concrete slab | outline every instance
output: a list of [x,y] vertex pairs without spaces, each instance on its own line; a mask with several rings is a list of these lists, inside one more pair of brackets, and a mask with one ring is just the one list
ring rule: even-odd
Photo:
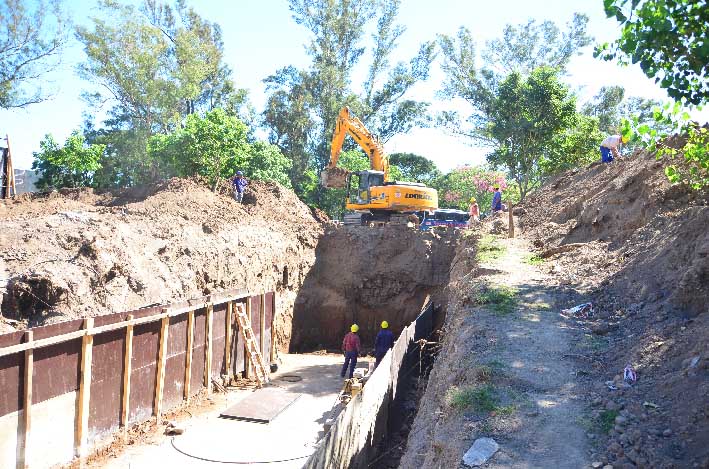
[[[152,469],[156,467],[164,467],[197,469],[221,466],[225,463],[251,463],[248,467],[265,469],[300,468],[312,452],[316,443],[323,435],[323,426],[342,386],[342,380],[339,375],[343,360],[341,355],[321,355],[300,354],[284,356],[278,372],[272,375],[273,383],[289,392],[303,395],[268,424],[264,424],[219,418],[219,414],[229,407],[253,394],[253,391],[238,391],[215,395],[214,399],[218,404],[218,410],[180,423],[186,427],[185,434],[174,437],[166,437],[156,446],[139,446],[131,447],[118,457],[93,467],[103,467],[111,469]],[[360,360],[359,366],[367,366],[365,360]]]
[[255,391],[248,397],[227,409],[219,415],[223,418],[250,421],[258,423],[268,423],[275,419],[276,417],[299,398],[302,394],[292,393],[281,387],[265,387]]

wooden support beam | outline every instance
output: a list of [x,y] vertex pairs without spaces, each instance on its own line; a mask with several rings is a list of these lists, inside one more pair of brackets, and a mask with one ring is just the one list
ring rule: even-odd
[[[244,343],[244,378],[249,378],[251,375],[251,368],[252,364],[249,355],[248,349],[246,343]],[[250,322],[251,318],[251,298],[250,296],[246,298],[246,305],[245,303],[246,310],[246,314]]]
[[[23,439],[21,449],[21,456],[20,467],[29,468],[29,463],[28,458],[31,453],[30,446],[32,403],[33,369],[33,349],[30,348],[25,351],[24,362],[24,374],[23,385],[24,389],[23,404],[23,416],[22,420],[23,434]],[[24,333],[24,343],[32,343],[33,339],[33,331],[29,330]]]
[[[129,411],[131,387],[132,359],[132,354],[133,334],[134,326],[129,322],[126,328],[125,344],[124,351],[124,359],[123,390],[120,426],[127,428],[127,424],[129,415]],[[127,319],[130,321],[133,319],[133,315],[128,315]]]
[[231,380],[232,376],[233,376],[231,364],[232,338],[232,329],[233,302],[229,301],[227,305],[225,324],[226,329],[225,332],[225,364],[227,379]]
[[188,320],[187,343],[186,348],[185,371],[184,399],[189,403],[190,397],[190,392],[191,374],[193,350],[194,332],[194,310],[188,312]]
[[211,370],[212,366],[213,324],[213,305],[209,304],[206,309],[206,336],[205,359],[204,380],[204,384],[207,389],[207,394],[211,394]]
[[513,211],[513,205],[510,200],[510,202],[508,202],[508,214],[509,218],[508,223],[508,238],[514,238],[515,236],[514,224]]
[[[75,434],[75,456],[82,459],[86,457],[90,396],[90,388],[92,372],[92,357],[93,335],[88,334],[83,336],[82,340],[81,359],[81,371],[79,387],[79,394]],[[85,318],[83,325],[83,330],[90,330],[93,326],[94,318]]]
[[165,317],[162,319],[159,342],[159,352],[157,366],[156,383],[154,401],[154,409],[155,415],[159,421],[162,410],[162,405],[164,385],[165,371],[167,356],[167,349],[170,317]]
[[271,328],[271,348],[270,352],[269,363],[276,361],[276,339],[277,335],[274,327],[276,316],[276,292],[274,291],[272,295],[272,303]]
[[263,357],[267,356],[264,349],[265,343],[265,333],[266,329],[265,324],[265,308],[266,302],[265,297],[265,293],[260,294],[260,322],[259,349]]

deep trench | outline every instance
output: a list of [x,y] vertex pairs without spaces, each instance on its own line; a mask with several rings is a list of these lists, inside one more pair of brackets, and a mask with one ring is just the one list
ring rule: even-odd
[[396,337],[419,315],[424,305],[430,302],[435,310],[432,332],[421,344],[411,343],[400,372],[395,397],[386,407],[386,430],[377,443],[374,452],[368,455],[366,467],[384,468],[396,467],[405,450],[406,442],[426,386],[426,380],[434,362],[446,311],[446,298],[451,264],[458,244],[458,233],[453,231],[424,232],[388,227],[383,228],[340,227],[327,230],[317,247],[315,264],[304,280],[295,300],[290,352],[310,352],[323,349],[333,352],[340,352],[341,341],[353,323],[358,323],[364,354],[371,353],[381,321],[387,320]]

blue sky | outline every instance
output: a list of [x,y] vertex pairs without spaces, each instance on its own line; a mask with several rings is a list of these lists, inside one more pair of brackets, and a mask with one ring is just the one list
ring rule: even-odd
[[[304,45],[308,39],[308,31],[293,21],[286,0],[191,0],[190,4],[203,16],[220,24],[224,33],[225,59],[232,68],[237,86],[249,89],[252,102],[260,112],[265,102],[263,79],[285,65],[308,66]],[[539,20],[549,19],[564,25],[576,11],[586,13],[590,18],[589,30],[598,42],[613,40],[620,32],[616,22],[605,18],[601,0],[498,0],[494,2],[470,0],[403,0],[399,20],[407,29],[394,56],[394,60],[408,60],[416,51],[422,41],[435,38],[436,33],[453,34],[461,25],[469,28],[480,45],[489,39],[499,36],[505,24],[518,24],[533,18]],[[82,91],[90,87],[75,74],[76,65],[83,60],[83,50],[72,37],[59,69],[43,78],[44,88],[52,90],[53,98],[25,109],[0,111],[0,134],[10,134],[15,168],[30,168],[33,151],[38,151],[40,139],[49,132],[62,143],[70,132],[81,127],[83,111],[90,111],[80,97]],[[575,58],[570,65],[567,81],[576,90],[581,102],[590,98],[604,85],[625,85],[628,95],[665,99],[666,95],[635,66],[625,68],[593,59],[590,46],[582,56]],[[483,162],[486,149],[474,147],[438,129],[415,129],[407,134],[394,137],[385,145],[388,152],[414,152],[433,159],[444,172],[461,164],[478,164]],[[430,79],[416,86],[411,93],[412,97],[433,102],[432,111],[443,109],[451,103],[439,103],[434,96],[443,78],[438,64],[434,64]],[[95,5],[95,1],[69,0],[66,3],[75,23],[86,24]],[[363,80],[368,59],[365,55],[361,67],[353,70],[353,83],[355,87]]]

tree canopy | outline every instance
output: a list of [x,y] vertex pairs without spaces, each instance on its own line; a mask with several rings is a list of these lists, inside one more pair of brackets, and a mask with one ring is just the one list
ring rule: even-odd
[[67,39],[66,30],[68,21],[59,0],[40,0],[32,2],[33,8],[28,0],[0,0],[0,108],[10,108],[23,107],[43,101],[47,96],[40,83],[40,77],[54,69],[59,62],[59,57]]
[[[404,29],[397,21],[401,0],[386,2],[367,0],[356,2],[349,0],[290,0],[289,5],[295,21],[310,30],[311,38],[306,48],[311,60],[310,66],[302,70],[288,65],[265,79],[269,96],[264,118],[270,134],[270,138],[292,162],[291,181],[300,196],[314,202],[322,199],[323,195],[319,188],[311,184],[311,175],[323,169],[329,161],[332,135],[337,115],[343,106],[349,106],[367,126],[385,142],[394,135],[408,131],[415,125],[426,125],[428,104],[407,98],[407,94],[414,84],[427,78],[434,55],[435,43],[424,42],[416,54],[407,61],[392,63],[391,56]],[[351,82],[353,69],[361,65],[366,49],[364,42],[367,30],[374,26],[371,50],[371,61],[367,67],[366,79],[361,92],[355,92]],[[355,147],[348,141],[345,149]]]
[[[517,183],[522,197],[540,184],[545,176],[570,164],[568,155],[587,156],[590,146],[573,137],[571,131],[580,121],[577,115],[575,96],[560,78],[564,67],[579,48],[588,44],[589,39],[585,32],[587,18],[577,14],[565,34],[547,24],[537,25],[531,21],[524,26],[506,28],[506,36],[502,39],[490,42],[485,56],[490,60],[479,67],[476,63],[476,45],[469,30],[461,27],[456,37],[441,35],[439,41],[443,54],[443,69],[447,76],[440,93],[446,98],[463,98],[470,106],[470,115],[462,117],[455,112],[444,112],[439,120],[456,134],[470,138],[472,142],[493,147],[487,158],[492,167],[507,170],[510,178]],[[539,66],[536,57],[528,54],[541,49],[541,53],[557,67]],[[506,53],[507,41],[514,43],[524,42],[525,48],[519,45]],[[582,148],[569,149],[568,144],[583,144]],[[563,142],[566,152],[557,151]]]
[[686,0],[604,0],[604,6],[607,16],[616,18],[622,28],[621,36],[614,42],[603,44],[596,49],[596,54],[607,60],[621,60],[639,64],[646,75],[656,81],[674,100],[684,100],[691,104],[700,104],[709,98],[709,10],[705,1]]
[[47,135],[40,143],[40,151],[35,153],[32,169],[39,172],[39,178],[35,185],[41,189],[71,187],[93,186],[93,175],[101,166],[101,160],[105,149],[105,145],[90,145],[86,144],[84,136],[75,130],[67,139],[64,146],[60,146],[51,135]]

